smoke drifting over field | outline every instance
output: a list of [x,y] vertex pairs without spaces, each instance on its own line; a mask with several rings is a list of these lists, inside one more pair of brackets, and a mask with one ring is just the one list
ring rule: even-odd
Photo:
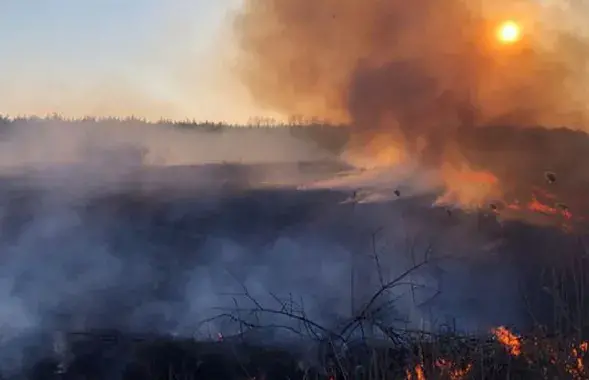
[[[288,130],[269,130],[233,129],[229,132],[184,129],[170,125],[152,125],[139,122],[75,122],[26,120],[3,124],[0,133],[0,199],[0,244],[2,252],[0,325],[3,339],[0,368],[20,364],[11,354],[29,356],[20,349],[31,344],[25,335],[58,330],[81,330],[102,327],[144,332],[191,334],[199,332],[198,322],[215,312],[211,307],[231,304],[220,293],[240,290],[239,283],[226,272],[229,261],[264,265],[268,260],[254,257],[254,249],[273,251],[243,239],[266,239],[264,233],[279,237],[280,226],[274,227],[264,203],[259,210],[231,198],[238,189],[290,186],[318,175],[300,169],[299,160],[322,161],[330,156],[318,147],[292,138]],[[237,272],[253,281],[277,281],[270,275]],[[274,207],[293,207],[276,199]],[[269,231],[255,230],[261,223],[268,226]],[[254,229],[249,236],[244,221]],[[284,238],[281,243],[289,247],[289,238]],[[253,209],[250,222],[243,213],[251,213]],[[266,283],[263,287],[274,288],[275,284]]]
[[[417,272],[378,301],[396,300],[379,318],[408,319],[410,325],[428,328],[428,323],[442,323],[455,316],[460,328],[473,329],[519,321],[513,269],[494,257],[496,234],[476,234],[479,223],[471,217],[449,219],[444,209],[430,209],[432,178],[418,178],[407,172],[384,184],[368,177],[357,183],[338,176],[350,168],[312,142],[293,138],[288,129],[233,129],[222,131],[189,131],[165,125],[48,121],[20,121],[3,125],[0,218],[0,247],[2,251],[0,324],[4,340],[0,366],[18,365],[20,359],[36,357],[22,350],[38,341],[37,334],[59,330],[85,330],[95,328],[118,328],[126,331],[168,333],[199,337],[237,332],[237,324],[218,321],[204,326],[198,323],[213,315],[257,307],[243,294],[242,284],[264,306],[280,310],[275,297],[301,305],[307,317],[333,328],[352,317],[383,282],[391,280],[428,256],[432,261],[445,255],[468,258],[438,262]],[[391,189],[402,186],[403,199],[364,204],[348,201],[353,188],[360,183]],[[290,319],[262,313],[249,322],[300,327]],[[295,187],[315,184],[318,189],[301,191]],[[409,293],[407,281],[420,286]],[[452,243],[458,238],[463,243],[459,250]],[[376,271],[376,252],[381,270]],[[500,312],[492,305],[502,303]]]
[[[214,314],[258,309],[258,313],[239,314],[249,322],[300,328],[293,320],[264,312],[244,293],[244,286],[256,301],[273,310],[299,305],[309,319],[336,328],[357,314],[378,288],[426,258],[432,261],[378,299],[378,322],[428,328],[453,321],[463,329],[484,329],[501,324],[525,325],[518,285],[536,292],[543,280],[530,271],[528,263],[551,262],[553,250],[578,241],[554,230],[495,222],[495,215],[469,214],[431,206],[433,202],[480,206],[496,197],[506,201],[497,211],[501,219],[519,206],[568,220],[569,213],[555,206],[564,200],[574,215],[583,213],[586,202],[578,197],[589,189],[584,163],[589,153],[589,139],[583,130],[586,114],[583,99],[585,44],[575,36],[534,24],[534,10],[496,6],[491,10],[476,9],[460,1],[247,0],[234,24],[240,50],[238,73],[259,104],[281,114],[297,114],[349,124],[352,138],[345,149],[328,151],[314,140],[300,141],[287,129],[243,129],[199,131],[138,123],[31,121],[6,122],[0,135],[1,213],[2,284],[0,324],[17,339],[2,345],[4,363],[15,363],[8,348],[22,356],[26,333],[105,327],[141,332],[174,333],[185,336],[237,332],[236,323],[198,324]],[[520,20],[525,38],[516,45],[499,45],[493,38],[496,24],[506,18]],[[380,168],[354,172],[348,162]],[[527,307],[543,311],[544,294]],[[556,181],[546,181],[544,171],[556,172]],[[556,128],[564,124],[581,131]],[[446,186],[440,198],[439,184]]]
[[[349,147],[351,155],[363,165],[391,164],[410,156],[429,166],[440,169],[447,182],[456,184],[461,172],[482,171],[498,178],[494,189],[472,191],[454,196],[458,200],[477,203],[524,187],[531,188],[530,173],[541,179],[543,171],[564,167],[563,177],[580,181],[587,173],[576,165],[581,151],[569,132],[553,128],[565,126],[586,131],[587,111],[586,84],[587,41],[557,24],[543,21],[541,7],[530,2],[473,2],[457,0],[440,2],[435,0],[408,1],[246,0],[242,10],[235,20],[235,35],[240,53],[238,64],[239,74],[259,104],[279,112],[350,123],[354,129],[354,137]],[[510,18],[522,26],[522,40],[512,45],[501,44],[495,39],[496,27]],[[552,164],[547,163],[547,155],[557,152]],[[532,125],[553,130],[528,129]],[[547,152],[548,142],[554,146]]]

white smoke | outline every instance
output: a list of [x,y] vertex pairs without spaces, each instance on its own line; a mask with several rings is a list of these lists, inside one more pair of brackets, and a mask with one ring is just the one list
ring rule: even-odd
[[[0,327],[13,335],[6,343],[15,355],[2,357],[4,363],[17,363],[32,336],[57,330],[80,330],[106,328],[200,337],[239,333],[240,324],[217,320],[202,325],[202,321],[223,313],[235,314],[240,308],[245,321],[302,329],[299,321],[279,313],[250,312],[260,306],[276,311],[290,305],[292,310],[332,329],[353,318],[382,284],[392,280],[425,258],[452,254],[479,259],[478,246],[483,238],[470,231],[472,222],[448,228],[446,215],[424,213],[422,201],[404,204],[392,202],[342,204],[354,187],[363,186],[384,192],[400,187],[403,197],[425,194],[431,183],[407,170],[362,173],[352,181],[337,176],[341,169],[321,169],[326,161],[338,159],[313,143],[293,138],[287,129],[237,129],[207,132],[136,123],[71,123],[59,122],[14,123],[7,126],[0,142],[0,161],[3,165],[0,204],[1,293]],[[407,320],[405,326],[428,327],[423,321],[434,324],[431,313],[459,317],[463,328],[491,325],[501,318],[517,318],[512,308],[491,312],[489,305],[501,298],[504,305],[510,301],[503,290],[479,293],[499,276],[507,288],[510,278],[501,267],[487,282],[474,282],[464,291],[465,277],[456,274],[451,282],[434,269],[465,273],[471,266],[453,261],[416,271],[378,300],[379,304],[395,299],[384,318]],[[470,310],[461,304],[465,298],[478,298]],[[258,190],[246,195],[235,191],[244,187]],[[237,187],[226,187],[226,183],[237,177]],[[436,298],[437,306],[425,306],[429,298]],[[457,237],[463,240],[460,248],[455,245]],[[436,252],[427,250],[432,241]]]

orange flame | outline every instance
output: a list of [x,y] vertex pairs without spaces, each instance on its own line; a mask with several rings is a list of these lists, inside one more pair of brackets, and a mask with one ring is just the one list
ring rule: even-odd
[[511,332],[503,326],[500,326],[492,330],[493,333],[497,339],[508,351],[512,355],[517,357],[517,356],[521,355],[521,342],[519,337]]
[[473,365],[469,363],[465,368],[457,368],[455,364],[448,360],[440,358],[435,363],[436,367],[440,369],[443,373],[447,373],[450,380],[461,380],[465,378],[469,373]]
[[535,195],[532,195],[532,200],[528,203],[528,207],[530,210],[550,215],[554,215],[558,214],[558,209],[554,208],[542,203],[537,199]]
[[462,207],[471,208],[477,208],[481,207],[493,197],[497,197],[500,193],[498,185],[498,177],[487,171],[479,171],[470,169],[467,165],[463,164],[459,169],[451,165],[443,165],[442,170],[442,176],[446,190],[444,194],[436,200],[436,204],[440,205],[457,204]]
[[574,364],[570,364],[570,363],[565,366],[566,371],[571,375],[574,380],[579,380],[587,378],[586,368],[583,359],[583,355],[586,354],[588,346],[587,342],[583,342],[577,347],[573,346],[571,349],[571,358]]
[[425,380],[425,377],[423,369],[421,365],[419,364],[415,366],[415,371],[417,379],[418,380]]
[[[565,231],[572,231],[572,225],[568,222],[574,219],[578,221],[584,219],[573,214],[566,205],[559,203],[556,196],[544,190],[538,188],[534,188],[531,200],[523,205],[517,200],[511,203],[505,204],[505,209],[513,211],[521,211],[525,210],[536,213],[542,214],[546,216],[555,217],[559,216],[563,218],[561,227]],[[540,200],[542,198],[548,201],[544,202]]]
[[[423,368],[421,364],[416,364],[415,368],[414,369],[415,376],[415,380],[426,380],[426,379]],[[413,380],[414,378],[412,373],[410,370],[406,369],[405,371],[406,375],[406,380]]]

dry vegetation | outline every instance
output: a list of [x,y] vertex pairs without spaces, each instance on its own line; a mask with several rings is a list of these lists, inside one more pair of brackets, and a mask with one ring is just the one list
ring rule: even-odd
[[[230,337],[219,336],[207,341],[161,337],[144,337],[108,332],[87,332],[71,335],[69,349],[62,360],[54,358],[39,362],[31,368],[25,377],[32,379],[177,379],[242,379],[246,380],[315,379],[377,380],[386,379],[588,379],[589,306],[588,255],[581,238],[571,237],[580,243],[565,247],[557,255],[532,263],[519,263],[535,274],[535,284],[513,290],[521,293],[522,305],[529,305],[529,318],[534,322],[529,330],[516,333],[501,325],[485,333],[474,335],[462,334],[451,326],[443,326],[436,332],[414,331],[384,324],[379,316],[386,307],[381,301],[388,290],[406,283],[408,275],[423,266],[430,265],[432,260],[425,255],[420,263],[389,282],[382,282],[380,288],[355,316],[337,326],[323,326],[309,319],[302,304],[276,297],[274,305],[262,305],[253,298],[245,287],[242,294],[236,296],[235,308],[221,312],[217,318],[239,325],[241,333]],[[314,139],[337,151],[348,141],[345,129],[337,130],[319,123],[294,129],[301,123],[293,123],[292,133],[302,138]],[[286,329],[315,351],[312,360],[298,348],[253,345],[251,337],[261,332]],[[137,119],[87,119],[71,121],[56,115],[43,119],[0,117],[0,124],[15,125],[21,122],[52,121],[84,122],[102,121],[116,123],[143,122]],[[216,131],[237,126],[216,123],[176,122],[161,120],[162,123],[184,128],[195,128]],[[268,313],[296,323],[270,326],[255,322]],[[539,303],[534,298],[542,294],[542,307],[549,309],[550,318],[536,317],[533,312]],[[272,123],[258,123],[248,127],[273,128]],[[380,332],[377,338],[368,337],[367,330]],[[120,364],[119,368],[112,367],[115,362]],[[249,306],[244,308],[240,299]]]
[[[243,286],[243,293],[235,295],[235,308],[220,311],[216,319],[239,325],[239,334],[227,337],[218,333],[208,340],[143,337],[106,332],[88,332],[72,335],[67,369],[60,374],[57,360],[40,363],[32,369],[33,379],[59,378],[74,379],[111,378],[112,374],[104,369],[121,359],[115,352],[125,352],[126,357],[120,369],[123,379],[310,379],[363,379],[367,380],[398,379],[412,380],[433,379],[588,379],[589,373],[586,368],[589,351],[588,335],[589,319],[585,293],[588,289],[584,274],[588,268],[585,249],[564,253],[556,260],[566,264],[553,266],[537,276],[543,292],[549,295],[550,319],[533,324],[528,331],[517,333],[504,326],[498,326],[485,333],[465,334],[450,326],[441,325],[436,331],[417,331],[385,323],[381,313],[394,305],[383,299],[387,292],[399,286],[407,286],[410,274],[422,267],[434,264],[435,259],[424,256],[420,262],[391,281],[384,283],[368,302],[360,308],[355,317],[342,321],[336,326],[324,326],[308,318],[304,306],[291,299],[282,299],[276,296],[273,304],[260,304]],[[299,344],[276,346],[255,344],[257,338],[283,329],[299,339]],[[260,322],[267,314],[285,322],[270,325]],[[522,303],[530,302],[522,289],[513,289],[522,293]],[[308,348],[308,352],[301,352],[301,346]]]
[[[501,325],[485,334],[469,335],[458,332],[450,326],[443,326],[436,332],[417,331],[384,325],[378,313],[386,306],[378,303],[379,296],[396,286],[400,286],[411,272],[430,263],[426,260],[384,285],[354,318],[345,321],[337,328],[323,326],[307,318],[304,308],[291,300],[282,300],[277,297],[275,305],[261,305],[246,290],[235,298],[247,301],[248,307],[241,307],[237,300],[234,308],[216,317],[240,324],[241,334],[228,337],[219,334],[213,339],[205,341],[159,337],[145,337],[106,332],[89,332],[72,334],[67,367],[60,374],[58,361],[54,359],[38,363],[30,372],[31,378],[40,379],[60,378],[75,379],[112,378],[113,363],[123,360],[118,352],[124,352],[126,356],[120,370],[123,379],[307,379],[311,380],[326,379],[412,379],[589,379],[586,367],[588,354],[586,305],[577,292],[583,292],[587,285],[578,282],[577,274],[587,269],[576,267],[565,273],[551,273],[561,279],[553,283],[553,320],[550,327],[538,325],[526,333],[518,334]],[[306,347],[314,347],[312,361],[297,348],[256,345],[251,337],[282,329],[297,334]],[[292,323],[266,325],[257,323],[266,313],[298,322],[295,330]],[[376,338],[368,337],[368,330],[382,333]],[[569,280],[572,288],[565,291]]]

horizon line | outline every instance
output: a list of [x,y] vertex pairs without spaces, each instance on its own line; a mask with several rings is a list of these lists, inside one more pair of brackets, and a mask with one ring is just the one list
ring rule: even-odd
[[262,117],[256,116],[250,117],[248,121],[242,123],[220,120],[198,120],[193,118],[177,119],[162,117],[157,120],[134,115],[124,116],[95,116],[69,117],[56,113],[42,115],[30,114],[12,116],[6,113],[0,113],[0,123],[26,121],[32,122],[45,121],[57,121],[74,123],[85,122],[136,122],[153,125],[157,124],[161,124],[201,126],[210,125],[214,126],[241,127],[269,127],[273,128],[282,127],[309,127],[311,126],[340,127],[346,126],[346,124],[338,124],[332,123],[315,118],[289,117],[288,120],[281,120],[270,117]]

